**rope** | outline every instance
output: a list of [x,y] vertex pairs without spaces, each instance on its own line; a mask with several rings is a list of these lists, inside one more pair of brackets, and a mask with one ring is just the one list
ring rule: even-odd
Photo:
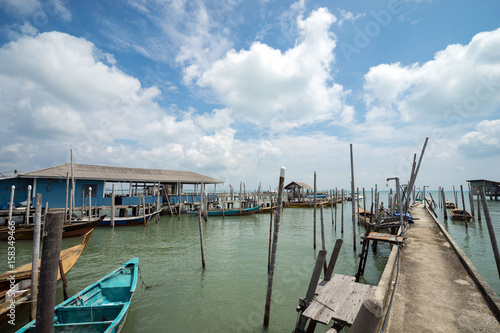
[[142,277],[140,266],[138,266],[139,276],[143,285],[144,285],[145,289],[150,289],[150,288],[166,284],[169,281],[165,281],[154,285],[147,285]]
[[380,333],[383,333],[385,328],[385,327],[388,317],[392,304],[396,288],[398,280],[399,275],[400,257],[400,246],[399,242],[396,237],[398,249],[397,271],[396,278],[394,286],[392,293],[391,298],[388,309],[385,316],[383,325],[381,329]]

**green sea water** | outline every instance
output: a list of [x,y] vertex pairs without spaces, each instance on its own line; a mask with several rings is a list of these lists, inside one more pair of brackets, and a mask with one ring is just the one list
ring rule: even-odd
[[[197,216],[184,214],[180,217],[162,216],[157,224],[153,221],[146,226],[138,226],[95,229],[87,247],[77,263],[67,275],[69,295],[73,295],[133,257],[138,257],[141,276],[123,332],[291,332],[296,324],[298,299],[305,295],[318,252],[322,248],[321,233],[321,213],[317,210],[317,230],[316,249],[313,248],[313,210],[304,208],[285,208],[282,213],[277,253],[277,265],[275,275],[269,328],[265,331],[262,326],[267,285],[267,269],[270,214],[261,214],[239,217],[211,217],[203,225],[206,268],[201,267],[200,240]],[[466,231],[463,222],[444,221],[438,210],[438,216],[455,240],[498,294],[500,286],[484,216],[482,222],[472,221]],[[356,225],[356,253],[353,248],[353,230],[350,201],[344,204],[344,234],[341,233],[341,205],[336,206],[336,229],[332,223],[331,207],[324,208],[325,246],[330,254],[338,237],[344,241],[334,273],[353,275],[357,272],[360,249],[359,237],[366,229]],[[379,244],[377,253],[370,252],[362,282],[377,285],[390,252],[389,244]],[[17,241],[16,246],[16,258],[19,265],[31,261],[31,241]],[[489,201],[491,214],[494,220],[496,233],[500,236],[500,202]],[[62,247],[67,248],[79,243],[81,238],[64,238]],[[1,255],[0,271],[7,271],[7,256]],[[27,323],[26,316],[17,316],[18,326]],[[7,253],[7,242],[0,242],[0,253]],[[57,302],[62,301],[62,288],[59,284]],[[316,331],[326,331],[326,326],[321,326]],[[386,194],[381,194],[382,200],[386,203]],[[371,201],[367,196],[367,208]],[[14,331],[11,326],[5,332]],[[143,285],[154,286],[147,289]]]

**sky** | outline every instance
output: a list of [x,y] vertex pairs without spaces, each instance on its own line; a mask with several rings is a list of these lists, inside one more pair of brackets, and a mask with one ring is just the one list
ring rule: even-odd
[[253,1],[109,0],[0,0],[0,173],[26,172],[69,162],[72,148],[74,163],[193,171],[224,181],[217,189],[224,189],[244,183],[247,190],[277,188],[281,166],[286,167],[285,183],[298,180],[312,185],[316,171],[318,189],[350,188],[350,147],[352,143],[356,188],[387,187],[387,177],[399,177],[403,183],[408,182],[415,153],[418,159],[427,136],[429,140],[418,175],[417,186],[452,188],[472,179],[499,180],[500,142],[500,2],[496,0],[463,0],[307,1],[257,0]]

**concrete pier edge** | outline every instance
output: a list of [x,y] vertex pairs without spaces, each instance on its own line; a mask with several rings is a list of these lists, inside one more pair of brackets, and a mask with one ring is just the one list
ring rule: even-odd
[[[359,332],[380,332],[384,321],[397,272],[398,246],[393,246],[384,270],[374,295],[363,303],[354,321],[350,331],[354,333]],[[469,275],[476,285],[495,317],[500,323],[500,299],[484,278],[480,275],[475,267],[444,227],[429,209],[430,208],[426,207],[427,211],[442,233],[450,245]]]

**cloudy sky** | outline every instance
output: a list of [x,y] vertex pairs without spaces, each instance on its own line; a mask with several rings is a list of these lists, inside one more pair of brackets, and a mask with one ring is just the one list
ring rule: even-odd
[[370,188],[376,184],[385,187],[385,178],[398,176],[407,182],[414,154],[419,155],[426,137],[429,141],[417,183],[433,188],[464,184],[466,179],[483,178],[499,181],[500,147],[500,1],[434,0],[336,1],[230,0],[218,1],[108,0],[104,1],[48,0],[0,0],[0,172],[29,171],[69,162],[71,148],[78,163],[195,171],[225,181],[224,188],[244,181],[247,189],[277,187],[280,166],[287,167],[286,181],[304,181],[311,184],[316,170],[319,189],[350,188],[349,144],[353,143],[356,186]]

